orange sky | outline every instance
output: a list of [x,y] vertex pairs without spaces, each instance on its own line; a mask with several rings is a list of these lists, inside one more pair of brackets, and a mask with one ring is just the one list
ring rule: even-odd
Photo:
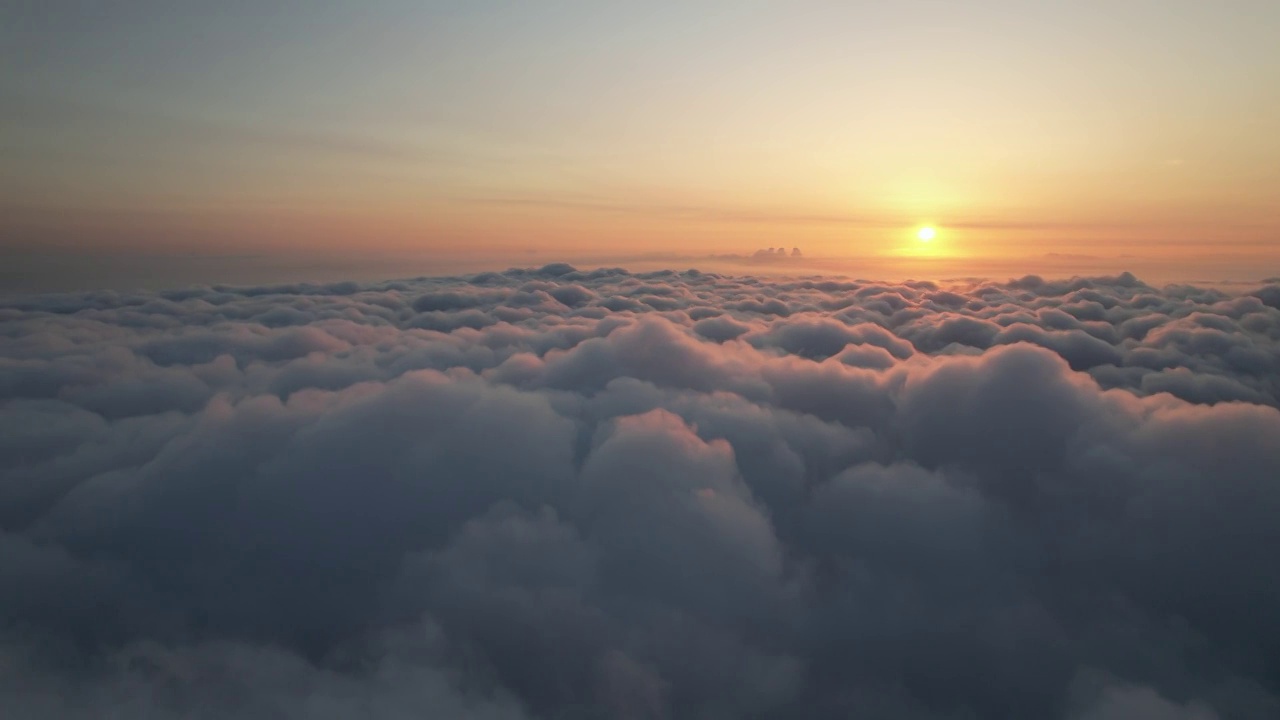
[[[1280,4],[1263,1],[1078,3],[1051,8],[1008,0],[972,3],[695,2],[686,7],[560,2],[541,4],[369,3],[258,4],[213,10],[139,1],[103,17],[25,6],[0,10],[0,89],[6,109],[0,141],[0,249],[49,252],[406,253],[509,264],[527,256],[606,260],[660,253],[699,257],[797,245],[812,259],[946,259],[948,268],[1025,265],[1029,273],[1069,256],[1105,260],[1104,265],[1173,265],[1172,274],[1228,265],[1234,274],[1280,275]],[[938,227],[938,238],[925,246],[913,234],[922,223]]]

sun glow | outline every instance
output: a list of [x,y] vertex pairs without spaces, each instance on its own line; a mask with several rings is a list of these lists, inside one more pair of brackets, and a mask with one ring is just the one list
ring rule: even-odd
[[952,256],[950,239],[949,235],[945,241],[937,226],[932,224],[915,225],[898,236],[903,243],[890,251],[892,255],[921,259],[939,259]]

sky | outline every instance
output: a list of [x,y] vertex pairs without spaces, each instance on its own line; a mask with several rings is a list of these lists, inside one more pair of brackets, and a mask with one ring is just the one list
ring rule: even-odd
[[[1040,3],[1005,0],[934,2],[381,2],[17,2],[0,7],[0,253],[10,255],[9,284],[52,264],[75,284],[93,283],[95,264],[77,270],[85,257],[148,258],[267,257],[350,269],[345,256],[432,259],[444,265],[505,267],[557,259],[584,263],[749,254],[770,246],[798,247],[823,270],[1012,275],[1084,265],[1165,276],[1258,279],[1280,273],[1280,6],[1268,0]],[[915,239],[922,225],[939,229],[930,244]]]

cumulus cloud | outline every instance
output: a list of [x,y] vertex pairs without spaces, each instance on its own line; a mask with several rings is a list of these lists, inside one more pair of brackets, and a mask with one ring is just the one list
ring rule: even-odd
[[757,250],[751,255],[749,259],[759,262],[785,261],[790,258],[800,258],[804,255],[798,247],[794,247],[789,251],[784,247],[771,247]]
[[1280,284],[1237,295],[1193,286],[1149,287],[1133,276],[943,284],[576,269],[559,263],[536,269],[388,282],[34,296],[4,300],[0,318],[0,702],[24,718],[96,717],[865,718],[1267,718],[1280,716],[1280,524]]

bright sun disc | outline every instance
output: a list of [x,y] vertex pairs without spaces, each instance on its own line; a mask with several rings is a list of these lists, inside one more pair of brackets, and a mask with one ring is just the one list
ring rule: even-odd
[[936,229],[929,226],[919,228],[917,235],[918,239],[923,242],[928,242],[934,239],[936,235]]

